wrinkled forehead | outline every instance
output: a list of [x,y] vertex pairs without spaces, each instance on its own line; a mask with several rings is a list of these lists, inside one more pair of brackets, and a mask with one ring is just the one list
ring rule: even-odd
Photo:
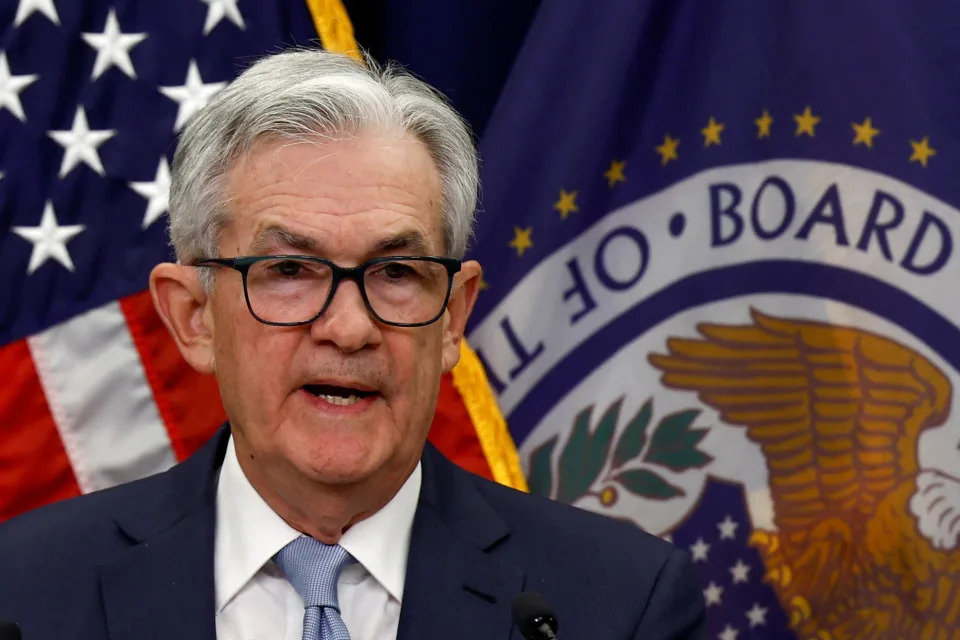
[[228,204],[224,238],[236,244],[235,250],[266,254],[273,250],[294,250],[331,257],[338,253],[378,253],[407,250],[414,254],[443,254],[445,247],[443,228],[441,178],[425,144],[412,135],[368,135],[339,139],[315,137],[306,140],[262,139],[233,162],[226,175],[225,185]]

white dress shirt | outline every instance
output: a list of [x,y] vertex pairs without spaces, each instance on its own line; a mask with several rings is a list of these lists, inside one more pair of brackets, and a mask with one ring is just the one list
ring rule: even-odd
[[[214,573],[215,580],[216,632],[218,640],[301,640],[304,610],[303,601],[271,558],[301,533],[292,528],[269,507],[248,481],[237,460],[234,443],[230,438],[217,486]],[[342,617],[353,640],[396,640],[412,525],[421,487],[421,468],[419,464],[392,500],[379,511],[349,528],[338,543],[358,561],[344,568],[338,583],[338,597]]]

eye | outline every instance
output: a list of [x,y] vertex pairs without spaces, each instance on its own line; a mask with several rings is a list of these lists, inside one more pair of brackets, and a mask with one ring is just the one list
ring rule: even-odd
[[382,265],[381,271],[388,279],[397,280],[404,279],[415,274],[414,268],[408,264],[397,262],[392,262]]
[[300,275],[304,268],[304,265],[299,262],[290,260],[285,260],[283,261],[277,261],[270,264],[269,270],[276,275],[290,278]]

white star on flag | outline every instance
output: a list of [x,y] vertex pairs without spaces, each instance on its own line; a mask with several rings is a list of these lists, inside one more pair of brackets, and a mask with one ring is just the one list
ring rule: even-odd
[[751,628],[761,625],[765,625],[765,618],[768,612],[767,607],[761,607],[758,603],[754,603],[753,607],[745,613],[748,618]]
[[203,31],[204,35],[209,34],[216,25],[225,17],[226,17],[241,29],[245,29],[244,21],[237,5],[238,0],[201,0],[209,6]]
[[92,74],[92,79],[95,80],[112,65],[117,67],[133,80],[137,78],[129,53],[132,48],[141,42],[147,37],[147,33],[122,33],[116,16],[115,10],[111,8],[107,16],[103,33],[83,33],[82,37],[89,45],[97,50],[97,55]]
[[26,274],[31,274],[51,258],[59,262],[70,271],[74,271],[75,267],[65,244],[78,234],[85,230],[85,225],[59,225],[51,202],[48,201],[45,206],[39,226],[33,227],[13,226],[12,231],[24,239],[32,243],[33,247]]
[[738,630],[729,625],[728,624],[718,636],[718,640],[737,640],[739,632]]
[[65,149],[59,174],[60,179],[68,174],[81,160],[102,176],[105,172],[97,151],[100,146],[116,134],[116,130],[90,130],[84,110],[81,105],[76,111],[71,130],[48,131],[48,135]]
[[750,567],[741,560],[738,559],[737,563],[732,567],[729,570],[732,576],[733,585],[742,582],[747,582]]
[[226,82],[209,83],[205,84],[201,77],[195,60],[191,59],[184,85],[169,87],[160,87],[159,90],[167,97],[179,103],[179,110],[174,127],[174,131],[179,131],[189,118],[202,108],[216,93],[226,86]]
[[721,597],[723,592],[723,588],[719,586],[714,582],[711,582],[706,589],[702,590],[707,606],[715,604],[719,605],[721,602]]
[[46,16],[46,17],[59,26],[60,22],[53,0],[20,0],[14,22],[14,26],[18,27],[31,15],[38,10]]
[[702,538],[698,538],[696,542],[689,547],[693,562],[706,561],[710,547],[710,545],[705,543]]
[[38,78],[37,74],[13,76],[10,72],[6,52],[0,52],[0,110],[5,108],[21,121],[26,119],[18,94]]
[[720,539],[735,539],[736,531],[739,525],[738,523],[731,518],[728,514],[723,521],[717,525],[720,532]]
[[161,157],[153,182],[131,182],[129,187],[148,200],[147,208],[142,225],[143,230],[147,228],[168,210],[168,199],[171,179],[169,165],[166,157]]

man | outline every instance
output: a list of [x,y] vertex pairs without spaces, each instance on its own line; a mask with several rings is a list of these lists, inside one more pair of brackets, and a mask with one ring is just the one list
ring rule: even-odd
[[164,474],[38,510],[0,526],[0,617],[19,622],[27,640],[52,638],[335,639],[519,638],[511,623],[510,605],[523,590],[538,590],[552,605],[566,639],[699,638],[705,609],[690,564],[681,551],[630,526],[501,487],[457,469],[425,442],[443,373],[453,367],[482,272],[475,261],[463,261],[478,189],[476,157],[469,132],[459,117],[425,85],[398,69],[383,70],[321,51],[295,51],[268,57],[247,70],[190,122],[175,154],[170,202],[170,232],[179,263],[157,265],[149,280],[155,305],[188,362],[217,378],[230,424],[191,459]]

